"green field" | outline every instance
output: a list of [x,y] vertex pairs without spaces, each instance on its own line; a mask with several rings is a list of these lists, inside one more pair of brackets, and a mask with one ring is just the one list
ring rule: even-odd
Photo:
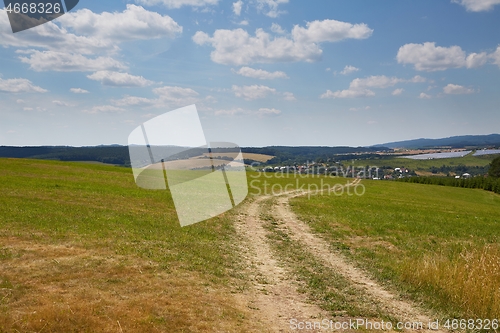
[[363,166],[367,165],[371,165],[380,167],[387,166],[394,168],[399,167],[399,168],[403,167],[414,170],[424,169],[428,169],[432,167],[451,166],[465,165],[466,166],[488,166],[495,157],[495,155],[477,156],[472,156],[472,153],[466,156],[457,158],[434,159],[426,160],[417,160],[406,158],[398,158],[394,157],[388,158],[375,158],[356,160],[354,164]]
[[294,199],[290,202],[300,217],[331,242],[332,247],[340,249],[362,267],[374,274],[378,279],[447,316],[459,318],[499,318],[500,312],[500,196],[487,191],[427,185],[380,181],[363,181],[367,192],[362,196],[317,196],[310,199],[303,197]]
[[83,332],[102,332],[119,331],[120,326],[126,331],[189,331],[198,332],[227,329],[233,327],[250,328],[254,325],[246,320],[246,309],[238,307],[231,295],[231,291],[242,286],[237,258],[235,235],[231,221],[226,215],[186,228],[180,228],[169,192],[144,190],[137,187],[130,170],[126,168],[86,164],[31,160],[0,159],[1,196],[0,201],[0,332],[32,331]]
[[[177,332],[263,332],[262,323],[252,320],[251,310],[235,298],[252,283],[242,259],[241,240],[234,223],[247,201],[234,211],[189,227],[180,228],[169,191],[144,190],[136,186],[130,169],[111,166],[36,160],[0,159],[0,332],[147,332],[154,331]],[[292,207],[302,219],[357,265],[368,271],[390,289],[396,290],[445,316],[461,318],[491,318],[500,316],[500,209],[500,196],[487,191],[384,181],[363,181],[366,191],[363,196],[326,194],[308,195],[291,200]],[[270,216],[266,223],[277,259],[285,265],[294,279],[305,284],[304,293],[334,316],[339,313],[385,317],[383,309],[364,306],[363,295],[357,295],[348,281],[327,270],[299,244],[282,242],[285,237]],[[250,196],[273,195],[299,188],[305,191],[320,189],[322,185],[346,184],[347,179],[313,176],[299,176],[248,172]]]

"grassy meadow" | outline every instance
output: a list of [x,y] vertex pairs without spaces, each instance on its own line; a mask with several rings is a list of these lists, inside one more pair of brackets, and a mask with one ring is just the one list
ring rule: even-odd
[[446,316],[454,318],[500,318],[500,195],[481,190],[381,181],[362,181],[367,190],[363,196],[329,196],[303,197],[292,199],[291,204],[300,217],[331,242],[332,247],[339,249],[385,284],[397,288],[416,300]]
[[245,287],[245,283],[241,276],[236,247],[237,242],[230,216],[224,215],[190,227],[180,228],[169,191],[144,190],[136,186],[130,169],[98,165],[32,160],[0,159],[1,194],[0,199],[0,332],[121,332],[193,332],[222,331],[235,332],[258,329],[258,325],[248,321],[247,309],[236,302],[231,293]]
[[[262,332],[262,323],[252,320],[251,310],[234,296],[251,285],[241,258],[240,239],[233,225],[239,209],[185,228],[180,227],[169,191],[146,190],[136,187],[130,168],[82,163],[0,158],[0,332],[202,332],[213,331],[236,332]],[[500,196],[488,191],[384,181],[361,181],[366,190],[363,196],[336,193],[305,196],[290,200],[292,208],[303,220],[356,263],[369,271],[390,288],[397,288],[408,296],[445,315],[460,318],[500,318]],[[348,283],[332,272],[321,269],[320,264],[273,227],[273,219],[266,222],[275,251],[304,284],[306,292],[332,314],[341,313],[372,316],[384,315],[379,308],[363,306],[364,300],[353,293]],[[250,196],[271,195],[296,189],[309,190],[332,189],[335,184],[346,184],[347,179],[248,172]]]

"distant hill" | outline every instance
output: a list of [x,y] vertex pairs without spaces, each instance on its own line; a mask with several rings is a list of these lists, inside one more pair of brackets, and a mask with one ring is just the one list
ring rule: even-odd
[[474,135],[456,136],[438,139],[427,139],[423,138],[419,139],[386,143],[379,145],[374,146],[376,147],[381,146],[391,148],[427,148],[448,146],[454,148],[476,147],[481,148],[491,146],[500,146],[500,134],[491,134],[489,135]]
[[[125,166],[130,166],[129,150],[128,146],[113,145],[111,146],[81,147],[51,146],[27,147],[18,147],[0,146],[0,157],[15,158],[25,158],[70,161],[92,161]],[[373,154],[379,151],[388,149],[380,147],[302,147],[273,146],[269,147],[251,147],[241,148],[242,152],[247,154],[246,162],[249,164],[256,161],[251,160],[253,154],[257,154],[273,156],[271,160],[267,161],[268,164],[285,163],[293,164],[310,162],[318,160],[326,160],[336,156],[335,160],[344,159],[348,159],[355,155],[359,158],[368,154]],[[171,159],[179,158],[183,159],[201,155],[206,151],[199,149],[192,149],[188,151],[181,149],[180,153],[172,155]],[[221,153],[229,153],[235,149],[217,148],[212,150],[214,154]]]

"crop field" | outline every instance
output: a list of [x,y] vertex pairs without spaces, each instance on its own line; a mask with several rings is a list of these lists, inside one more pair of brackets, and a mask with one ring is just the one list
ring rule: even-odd
[[169,191],[144,190],[136,186],[130,169],[112,166],[21,159],[0,159],[0,332],[265,332],[290,331],[290,321],[326,318],[341,322],[360,317],[376,320],[396,320],[419,318],[490,318],[499,315],[500,220],[498,216],[500,196],[486,191],[395,182],[369,181],[318,176],[248,173],[249,197],[235,209],[212,219],[184,228],[180,227]]
[[422,169],[427,169],[432,167],[451,166],[465,165],[466,166],[485,166],[490,164],[496,155],[474,156],[470,154],[463,157],[438,159],[422,160],[403,158],[382,158],[378,159],[376,158],[357,160],[353,162],[357,165],[365,166],[368,165],[381,167],[384,166],[388,166],[394,168],[399,167],[403,167],[415,170]]

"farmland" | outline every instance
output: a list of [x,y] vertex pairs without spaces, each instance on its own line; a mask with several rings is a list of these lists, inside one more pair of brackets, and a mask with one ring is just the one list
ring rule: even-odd
[[[2,195],[0,201],[0,332],[31,331],[67,332],[154,332],[272,332],[289,329],[289,319],[308,320],[327,318],[342,322],[354,318],[397,321],[419,318],[481,318],[499,316],[498,271],[500,229],[498,215],[500,196],[486,191],[395,182],[369,181],[347,185],[347,179],[333,177],[248,173],[250,196],[233,211],[186,228],[180,228],[169,191],[149,191],[136,187],[130,169],[103,165],[33,160],[1,159]],[[314,193],[296,197],[282,193],[297,188]],[[358,185],[365,190],[355,192]]]

